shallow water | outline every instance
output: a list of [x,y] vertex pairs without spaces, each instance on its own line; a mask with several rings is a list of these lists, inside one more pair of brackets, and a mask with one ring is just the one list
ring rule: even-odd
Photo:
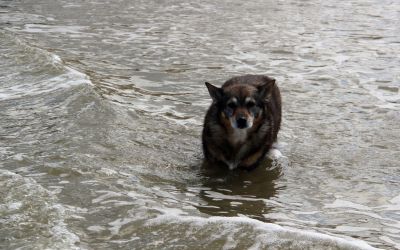
[[[395,1],[349,1],[339,4],[335,1],[191,1],[76,1],[44,0],[40,2],[0,0],[0,248],[122,249],[186,248],[231,249],[290,248],[337,249],[400,248],[400,66],[400,4]],[[276,161],[268,161],[252,172],[213,170],[201,168],[202,156],[200,139],[203,117],[210,102],[204,81],[220,84],[232,76],[248,73],[267,74],[276,78],[282,93],[284,105],[284,121],[279,137],[280,149],[284,156]]]

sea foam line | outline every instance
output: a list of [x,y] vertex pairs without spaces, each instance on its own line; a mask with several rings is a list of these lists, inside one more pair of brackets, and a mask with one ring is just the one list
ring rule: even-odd
[[[259,241],[262,233],[272,232],[277,234],[277,238],[288,237],[292,238],[294,241],[299,240],[305,241],[304,240],[317,243],[321,241],[325,243],[331,243],[340,248],[351,249],[361,249],[369,250],[376,249],[364,241],[351,238],[346,239],[312,231],[308,231],[290,228],[285,228],[279,225],[270,223],[266,223],[247,217],[224,217],[216,216],[206,217],[184,216],[165,214],[149,220],[145,223],[148,226],[158,225],[166,223],[174,224],[187,223],[194,227],[198,227],[199,229],[203,226],[213,224],[220,226],[223,225],[228,226],[251,226],[256,231],[260,231],[258,236],[256,237]],[[253,246],[257,248],[257,241]]]

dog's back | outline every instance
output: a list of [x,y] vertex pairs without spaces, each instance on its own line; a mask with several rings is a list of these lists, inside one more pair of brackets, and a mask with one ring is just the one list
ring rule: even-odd
[[203,141],[203,149],[206,160],[212,163],[223,163],[232,169],[238,167],[251,168],[256,166],[263,158],[277,138],[281,123],[281,98],[279,88],[275,85],[275,80],[269,77],[260,75],[246,75],[232,78],[224,83],[221,88],[216,87],[208,83],[206,83],[213,101],[206,115],[202,137]]

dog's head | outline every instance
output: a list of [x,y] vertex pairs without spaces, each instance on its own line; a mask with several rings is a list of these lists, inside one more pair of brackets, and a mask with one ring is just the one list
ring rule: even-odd
[[207,82],[205,83],[212,98],[214,103],[218,108],[222,118],[234,129],[249,129],[259,120],[265,110],[265,105],[271,95],[272,90],[275,84],[275,79],[269,78],[265,78],[265,82],[261,84],[253,84],[239,83],[225,85],[221,88],[215,86]]

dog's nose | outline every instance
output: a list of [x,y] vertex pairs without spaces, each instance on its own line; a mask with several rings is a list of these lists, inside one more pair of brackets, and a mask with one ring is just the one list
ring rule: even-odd
[[245,118],[241,117],[237,119],[236,124],[237,122],[237,126],[239,129],[243,129],[247,127],[247,120]]

